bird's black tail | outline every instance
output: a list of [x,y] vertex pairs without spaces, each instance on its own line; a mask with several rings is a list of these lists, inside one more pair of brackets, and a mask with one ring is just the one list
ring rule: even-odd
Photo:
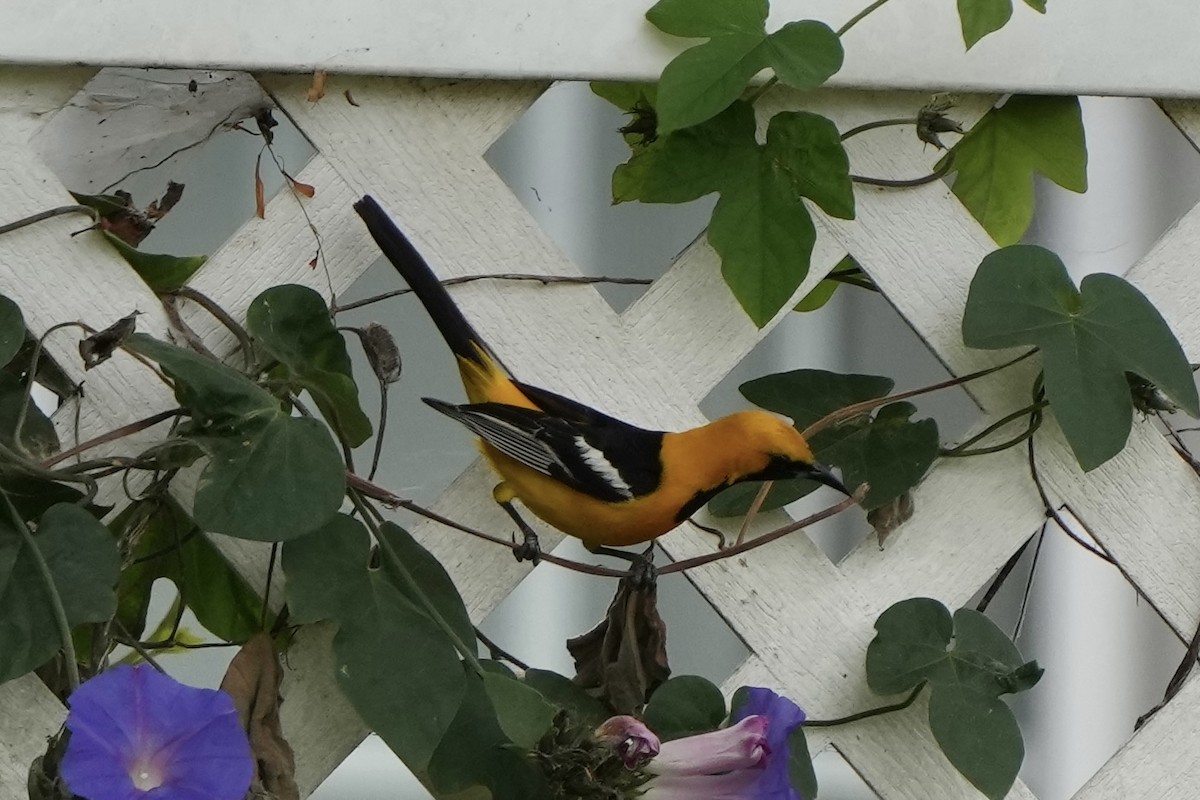
[[451,350],[460,358],[475,364],[481,364],[481,360],[487,358],[498,361],[461,312],[428,264],[379,204],[368,194],[353,205],[354,209],[364,221],[370,233],[383,253],[398,271],[425,307]]

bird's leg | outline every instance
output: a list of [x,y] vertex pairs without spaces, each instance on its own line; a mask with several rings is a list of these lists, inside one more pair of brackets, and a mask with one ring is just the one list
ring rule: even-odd
[[495,502],[501,506],[514,522],[522,533],[524,538],[522,544],[513,550],[514,556],[518,562],[527,560],[532,561],[535,566],[540,562],[541,550],[537,534],[520,515],[513,503],[516,498],[515,494],[506,482],[500,482],[493,489],[493,497]]
[[526,523],[512,503],[507,501],[499,503],[521,531],[523,535],[523,543],[513,550],[514,555],[517,561],[529,560],[535,565],[539,563],[541,555],[540,543],[536,532]]
[[651,542],[643,553],[633,553],[600,545],[588,548],[593,554],[604,555],[619,558],[630,562],[630,567],[626,577],[634,588],[652,588],[657,582],[657,570],[653,562],[653,555],[654,543]]

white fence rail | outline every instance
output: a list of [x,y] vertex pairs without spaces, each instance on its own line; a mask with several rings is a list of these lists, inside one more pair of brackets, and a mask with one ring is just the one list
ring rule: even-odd
[[[45,64],[67,62],[313,68],[433,75],[437,74],[652,77],[671,50],[641,22],[641,4],[527,2],[521,15],[502,4],[446,3],[398,2],[354,2],[350,12],[326,3],[291,3],[284,23],[276,5],[213,2],[198,11],[184,37],[159,3],[130,1],[115,18],[101,4],[69,3],[60,9],[11,0],[0,37],[0,59]],[[544,83],[337,77],[324,101],[306,101],[307,75],[261,74],[257,78],[320,152],[296,178],[319,188],[305,210],[320,233],[334,291],[343,291],[378,255],[350,206],[365,191],[376,195],[445,275],[540,271],[576,273],[481,156],[546,87]],[[859,709],[870,701],[860,666],[876,615],[896,600],[921,593],[959,605],[988,580],[1042,521],[1042,507],[1019,454],[946,461],[936,467],[917,493],[916,515],[881,549],[866,544],[836,567],[803,536],[692,572],[692,579],[753,652],[730,682],[775,685],[826,717]],[[698,242],[624,314],[616,314],[591,287],[538,288],[473,284],[456,289],[456,299],[516,373],[645,424],[677,429],[700,421],[699,399],[771,329],[756,330],[724,289],[714,252]],[[1172,58],[1135,57],[1128,43],[1199,29],[1200,7],[1184,4],[1138,16],[1111,0],[1055,3],[1044,19],[1019,6],[1012,28],[963,55],[953,10],[931,0],[896,0],[869,23],[893,35],[851,37],[843,84],[876,84],[883,64],[890,88],[917,86],[1171,95],[1191,92],[1200,51],[1154,44]],[[1052,425],[1038,435],[1042,471],[1049,486],[1120,561],[1176,631],[1191,633],[1200,613],[1200,482],[1148,424],[1136,424],[1127,450],[1100,469],[1083,476]],[[993,243],[942,183],[902,192],[859,191],[855,222],[822,219],[814,265],[832,266],[847,251],[855,257],[950,370],[961,375],[1003,359],[963,347],[958,329],[970,277]],[[0,292],[17,300],[35,334],[64,319],[82,319],[100,328],[137,307],[141,329],[163,335],[167,322],[151,292],[97,236],[69,237],[79,220],[62,218],[0,237]],[[0,69],[0,222],[65,203],[66,191],[30,146],[33,135],[89,78],[89,70],[30,66]],[[293,198],[283,193],[214,255],[191,283],[236,315],[266,286],[292,281],[328,293],[325,275],[309,268],[314,242]],[[831,741],[884,799],[975,796],[933,744],[915,709],[815,736],[814,746]],[[327,631],[305,630],[289,659],[283,722],[297,753],[302,792],[311,792],[366,732],[331,679]],[[1200,787],[1198,690],[1194,681],[1079,794],[1086,798],[1192,798]],[[1200,354],[1196,279],[1191,257],[1200,243],[1200,210],[1174,226],[1130,275],[1166,315],[1194,361]],[[0,797],[22,797],[27,766],[64,712],[35,678],[0,685]],[[509,593],[529,569],[498,549],[418,529],[458,584],[473,616],[479,620]],[[138,417],[140,408],[164,400],[165,388],[130,360],[121,357],[88,375],[79,435],[85,438]],[[867,120],[913,114],[925,95],[841,90],[802,96],[779,93],[771,102],[818,109],[844,129]],[[922,174],[930,159],[893,128],[848,142],[852,162],[861,173]],[[468,525],[503,528],[478,463],[449,488],[437,504]],[[986,421],[1025,404],[1013,382],[994,380],[971,389]],[[777,13],[839,20],[853,12],[844,1],[778,3]],[[265,549],[229,542],[225,551],[253,581],[265,575]],[[677,559],[711,549],[711,541],[676,532],[662,542]],[[1165,108],[1187,136],[1200,135],[1200,109],[1184,101]],[[80,380],[74,339],[53,337],[50,354]],[[188,320],[218,353],[230,349],[212,320],[200,315]],[[48,13],[93,34],[67,36],[45,24]],[[965,98],[967,115],[981,113],[991,98]],[[1039,58],[1012,58],[1014,41],[1022,54],[1046,47]],[[1012,797],[1033,796],[1019,783]]]

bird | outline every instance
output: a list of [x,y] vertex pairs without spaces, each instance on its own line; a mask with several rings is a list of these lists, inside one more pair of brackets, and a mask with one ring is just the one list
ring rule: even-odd
[[352,206],[381,250],[426,309],[455,358],[469,403],[458,404],[422,397],[427,405],[465,426],[479,438],[481,450],[500,479],[492,495],[523,533],[524,541],[513,549],[518,560],[539,560],[538,538],[513,504],[516,500],[550,526],[579,539],[591,552],[631,557],[615,548],[649,542],[681,525],[720,491],[744,481],[808,478],[850,495],[840,479],[816,461],[807,440],[786,420],[763,410],[743,410],[689,430],[673,432],[646,429],[608,415],[577,400],[516,380],[467,320],[429,265],[376,200],[368,194]]

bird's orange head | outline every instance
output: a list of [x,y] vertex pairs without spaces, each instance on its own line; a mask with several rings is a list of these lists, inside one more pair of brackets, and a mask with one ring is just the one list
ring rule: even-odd
[[787,421],[768,412],[759,410],[747,410],[730,415],[714,422],[709,427],[718,430],[720,438],[734,457],[732,482],[747,480],[778,480],[794,478],[805,478],[830,486],[845,494],[851,494],[838,478],[825,467],[816,462],[810,446],[804,437]]

